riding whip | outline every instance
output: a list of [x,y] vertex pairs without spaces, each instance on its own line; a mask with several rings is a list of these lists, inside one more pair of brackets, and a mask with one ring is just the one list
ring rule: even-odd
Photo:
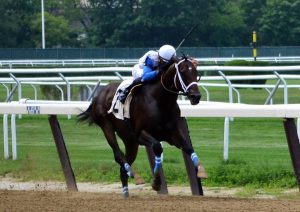
[[190,30],[185,36],[178,46],[177,45],[176,52],[179,48],[183,43],[188,36],[197,28],[199,24],[197,24],[193,26]]

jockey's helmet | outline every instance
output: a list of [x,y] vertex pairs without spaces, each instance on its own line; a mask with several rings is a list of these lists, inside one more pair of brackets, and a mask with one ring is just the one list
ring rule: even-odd
[[164,45],[162,46],[161,46],[158,52],[159,58],[165,62],[169,62],[175,55],[176,57],[176,51],[174,47],[170,45]]

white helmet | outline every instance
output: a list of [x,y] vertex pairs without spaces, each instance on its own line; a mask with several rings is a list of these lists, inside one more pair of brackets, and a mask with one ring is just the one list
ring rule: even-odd
[[159,57],[161,58],[165,61],[170,61],[173,56],[176,56],[176,51],[174,47],[170,45],[165,45],[161,46],[158,52]]

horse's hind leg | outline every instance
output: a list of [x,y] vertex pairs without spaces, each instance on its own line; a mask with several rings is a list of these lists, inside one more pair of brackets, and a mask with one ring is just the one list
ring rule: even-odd
[[115,132],[111,123],[107,120],[101,123],[105,123],[103,125],[99,124],[100,128],[101,127],[105,137],[113,151],[115,160],[120,166],[120,176],[122,184],[124,197],[128,197],[128,176],[132,177],[134,176],[130,166],[126,159],[117,142]]
[[[135,160],[137,155],[138,149],[138,144],[136,143],[131,143],[129,144],[125,144],[125,154],[126,160],[128,163],[128,164],[132,165],[132,164]],[[128,177],[127,170],[122,166],[121,165],[120,171],[120,175],[122,183],[123,191],[123,195],[124,197],[128,197],[129,196],[128,183]]]
[[154,179],[153,178],[152,188],[157,191],[159,191],[162,183],[160,173],[162,165],[161,155],[163,151],[163,149],[160,142],[153,137],[145,131],[142,131],[142,132],[139,138],[139,142],[144,145],[152,147],[155,157],[155,164],[153,169],[153,173]]

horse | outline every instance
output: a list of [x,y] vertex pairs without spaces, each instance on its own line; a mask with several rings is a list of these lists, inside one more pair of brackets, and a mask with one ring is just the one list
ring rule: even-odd
[[[178,95],[186,95],[192,105],[197,105],[200,101],[201,95],[197,83],[200,79],[196,67],[195,61],[192,57],[183,56],[167,66],[159,69],[158,77],[153,81],[136,87],[131,91],[132,97],[130,104],[130,119],[123,120],[116,118],[113,114],[108,112],[112,105],[112,101],[120,83],[111,83],[103,87],[92,101],[87,110],[79,114],[77,117],[80,122],[86,122],[97,125],[101,128],[108,143],[113,151],[115,160],[120,166],[120,177],[122,185],[124,198],[129,196],[128,183],[128,178],[134,176],[131,166],[135,160],[138,152],[139,145],[144,145],[153,149],[155,157],[155,165],[153,169],[153,175],[152,188],[158,192],[161,187],[161,180],[160,176],[162,164],[161,157],[163,150],[162,146],[160,142],[165,141],[184,151],[191,159],[195,167],[196,174],[201,178],[207,178],[206,174],[191,144],[187,122],[185,118],[180,116],[180,109],[177,101]],[[121,151],[117,141],[116,134],[122,139],[125,147],[125,154]]]

